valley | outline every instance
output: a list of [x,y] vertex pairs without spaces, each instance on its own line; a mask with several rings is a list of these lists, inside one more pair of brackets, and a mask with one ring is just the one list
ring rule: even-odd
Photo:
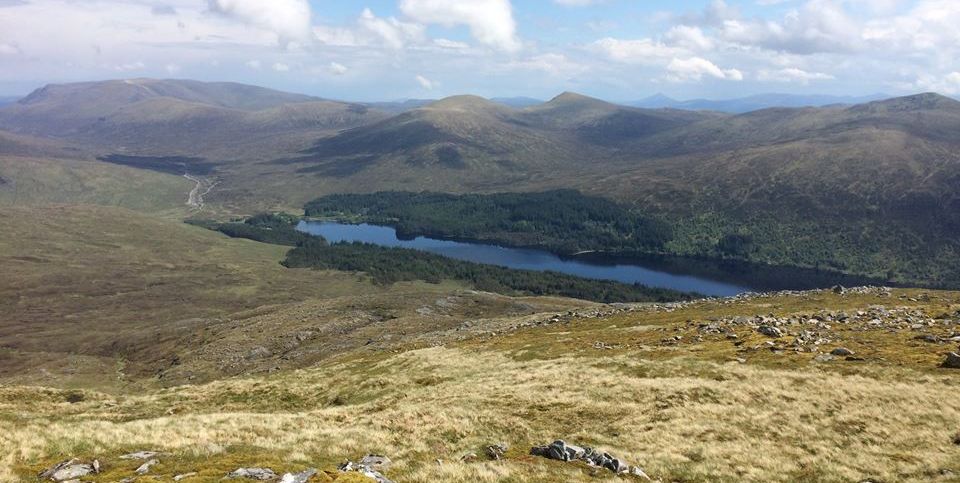
[[[373,453],[390,457],[381,474],[392,481],[917,481],[957,481],[960,470],[956,354],[960,347],[960,256],[958,207],[960,102],[932,93],[852,104],[726,112],[623,106],[569,92],[544,102],[459,96],[428,102],[356,104],[232,83],[130,79],[46,86],[0,111],[0,481],[31,481],[59,463],[92,469],[80,481],[218,481],[242,468],[268,468],[276,475],[316,469],[310,481],[375,481],[339,466]],[[615,456],[640,471],[623,475],[583,461],[553,461],[530,451],[559,439]],[[141,450],[156,453],[143,459],[121,457]]]

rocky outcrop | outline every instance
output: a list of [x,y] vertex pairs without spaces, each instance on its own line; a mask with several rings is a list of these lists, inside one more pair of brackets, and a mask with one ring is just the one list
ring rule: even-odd
[[641,468],[629,465],[605,452],[599,452],[589,447],[584,447],[568,444],[562,440],[557,440],[548,445],[532,447],[530,451],[531,455],[544,457],[550,459],[568,462],[581,461],[591,466],[605,468],[617,474],[632,474],[646,479],[650,479]]
[[280,483],[307,483],[313,476],[317,474],[318,470],[313,468],[312,468],[296,473],[287,473],[282,476]]
[[159,460],[155,459],[150,459],[144,463],[135,470],[135,473],[139,475],[143,475],[147,474],[152,466],[159,464]]
[[250,468],[238,468],[224,477],[228,479],[244,478],[265,481],[274,480],[278,479],[278,475],[272,470],[268,468],[261,468],[254,467]]
[[383,475],[382,471],[388,468],[392,462],[388,457],[380,455],[369,454],[360,459],[359,463],[348,461],[339,466],[338,470],[342,472],[357,472],[374,480],[378,483],[394,483]]
[[100,464],[98,460],[94,460],[90,463],[81,463],[76,459],[71,459],[59,463],[37,475],[40,480],[50,480],[58,482],[62,482],[76,479],[93,474],[99,473],[100,469]]

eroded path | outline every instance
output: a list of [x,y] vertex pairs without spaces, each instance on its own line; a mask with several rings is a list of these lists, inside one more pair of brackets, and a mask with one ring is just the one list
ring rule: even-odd
[[216,180],[204,177],[190,175],[189,173],[186,173],[182,176],[196,183],[195,187],[189,192],[186,204],[196,211],[201,211],[204,206],[204,196],[210,193],[218,183]]

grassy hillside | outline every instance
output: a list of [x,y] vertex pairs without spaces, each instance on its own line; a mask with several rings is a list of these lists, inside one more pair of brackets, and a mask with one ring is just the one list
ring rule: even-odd
[[[568,92],[540,105],[517,109],[473,96],[455,96],[389,116],[363,106],[221,85],[138,80],[50,87],[11,107],[0,109],[0,125],[23,132],[42,128],[44,135],[66,137],[57,142],[80,145],[93,156],[191,157],[215,167],[216,188],[205,197],[208,214],[221,218],[264,211],[297,212],[308,200],[330,193],[365,193],[388,190],[464,193],[535,192],[565,187],[613,200],[672,225],[675,238],[664,247],[670,254],[719,258],[730,240],[748,241],[737,256],[756,263],[820,268],[906,283],[954,286],[960,282],[959,153],[960,103],[932,93],[856,105],[793,109],[773,108],[737,115],[623,107]],[[18,133],[10,146],[18,153],[31,143]]]
[[[322,470],[316,481],[369,481],[338,472],[335,465],[371,452],[388,455],[394,462],[384,473],[396,481],[643,481],[576,463],[565,463],[528,455],[529,447],[559,439],[608,451],[663,481],[955,481],[958,473],[956,370],[936,368],[951,343],[924,342],[919,335],[945,340],[955,333],[960,293],[868,290],[845,293],[815,292],[672,306],[642,306],[629,310],[578,310],[578,315],[483,322],[390,352],[361,350],[330,359],[311,369],[133,394],[63,391],[33,387],[0,388],[3,463],[0,474],[5,481],[32,481],[38,471],[66,458],[100,459],[104,472],[90,481],[114,481],[130,475],[141,462],[116,458],[134,450],[164,451],[150,474],[164,478],[195,471],[194,481],[215,481],[239,467],[266,466],[280,473],[312,467]],[[755,316],[783,318],[786,337],[773,339],[757,332]],[[503,460],[490,461],[483,447],[503,442],[510,446]],[[840,346],[856,353],[849,360],[824,355]],[[845,322],[823,322],[845,314]],[[468,452],[479,456],[462,462]]]
[[185,203],[189,192],[195,184],[180,176],[118,166],[104,162],[49,158],[35,158],[0,156],[0,206],[5,208],[58,204],[92,204],[127,208],[132,210],[166,214],[172,216],[186,216],[189,212]]
[[280,265],[288,248],[226,237],[205,229],[120,208],[89,205],[15,206],[0,210],[3,233],[0,242],[0,328],[0,380],[65,386],[88,385],[117,388],[207,380],[228,375],[304,366],[350,348],[387,342],[403,333],[410,338],[455,326],[472,317],[488,318],[568,307],[574,302],[558,300],[530,301],[467,291],[455,284],[400,283],[387,287],[375,285],[365,277],[343,272],[289,269]]
[[205,156],[241,155],[251,148],[235,148],[239,144],[252,145],[268,143],[276,150],[308,133],[314,138],[325,133],[382,119],[386,114],[359,104],[344,103],[235,83],[208,83],[186,80],[129,79],[112,81],[49,85],[37,90],[14,104],[0,108],[0,128],[17,133],[68,140],[93,150],[99,155],[122,152],[135,154]]

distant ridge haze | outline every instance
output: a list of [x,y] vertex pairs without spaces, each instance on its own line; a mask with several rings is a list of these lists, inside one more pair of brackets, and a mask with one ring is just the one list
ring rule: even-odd
[[887,99],[894,96],[879,93],[865,96],[837,96],[814,94],[763,93],[739,98],[711,100],[707,99],[677,100],[663,94],[657,94],[638,101],[625,102],[624,105],[646,108],[668,108],[690,110],[708,110],[738,114],[763,109],[779,107],[795,108],[804,107],[820,107],[832,105],[852,105]]
[[[123,84],[133,88],[154,89],[161,95],[223,107],[245,110],[255,110],[293,103],[325,100],[363,106],[393,114],[422,107],[440,99],[438,98],[402,99],[390,101],[376,101],[356,102],[281,91],[233,82],[205,82],[183,79],[161,79],[135,78],[127,79],[57,84],[48,84],[26,95],[0,95],[0,107],[16,103],[51,91],[59,95],[90,87]],[[642,99],[630,101],[606,101],[612,104],[651,109],[666,108],[688,110],[708,110],[737,114],[774,107],[820,107],[837,104],[851,105],[892,98],[897,96],[880,93],[858,96],[852,95],[844,96],[820,94],[764,93],[733,98],[713,99],[698,98],[682,100],[660,93]],[[496,103],[520,109],[543,104],[547,100],[524,96],[494,96],[486,99]]]

